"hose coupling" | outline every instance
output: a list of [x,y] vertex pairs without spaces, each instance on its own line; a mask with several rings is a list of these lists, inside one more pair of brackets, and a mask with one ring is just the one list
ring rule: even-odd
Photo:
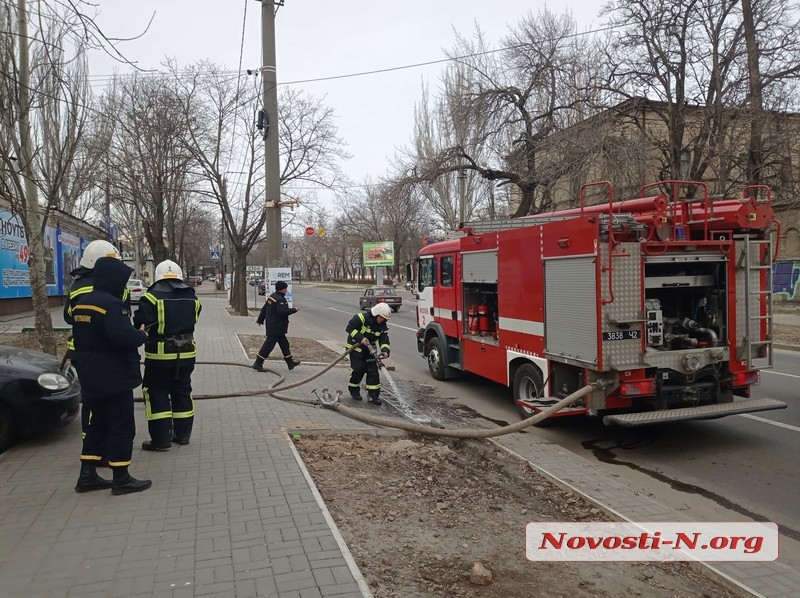
[[342,394],[341,390],[337,390],[334,397],[328,388],[324,388],[320,391],[321,395],[318,394],[316,389],[312,390],[312,394],[314,394],[316,398],[313,405],[318,405],[327,408],[333,409],[339,404],[339,400]]

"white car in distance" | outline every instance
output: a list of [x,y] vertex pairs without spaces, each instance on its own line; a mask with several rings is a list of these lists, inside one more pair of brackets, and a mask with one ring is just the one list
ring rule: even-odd
[[138,304],[140,299],[144,292],[145,292],[146,288],[142,281],[138,279],[130,279],[127,283],[127,287],[130,296],[130,300],[132,304]]

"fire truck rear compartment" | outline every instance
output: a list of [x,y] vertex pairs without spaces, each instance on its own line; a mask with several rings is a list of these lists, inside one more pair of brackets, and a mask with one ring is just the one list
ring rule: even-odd
[[725,292],[726,288],[725,263],[721,261],[701,261],[693,263],[679,262],[645,263],[644,328],[646,351],[672,351],[705,347],[717,347],[725,344],[727,315],[725,308]]

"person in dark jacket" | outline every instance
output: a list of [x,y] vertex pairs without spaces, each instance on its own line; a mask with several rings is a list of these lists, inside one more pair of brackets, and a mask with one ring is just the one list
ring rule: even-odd
[[391,316],[391,309],[386,303],[378,303],[368,311],[359,312],[353,316],[346,326],[347,338],[346,347],[352,350],[350,354],[350,362],[351,366],[348,387],[351,397],[355,400],[362,400],[360,392],[360,384],[362,379],[366,373],[366,387],[370,403],[381,405],[380,393],[381,389],[379,368],[375,352],[370,350],[377,343],[380,358],[388,358],[390,353],[390,346],[388,334],[388,320]]
[[[127,472],[132,456],[132,445],[135,434],[133,390],[142,383],[138,349],[146,340],[146,333],[131,326],[130,312],[121,298],[132,269],[116,258],[101,257],[95,263],[93,290],[81,296],[72,311],[76,362],[75,363],[82,389],[83,400],[92,413],[92,422],[83,441],[80,475],[75,490],[83,492],[111,487],[112,493],[117,495],[143,491],[151,486],[150,480],[137,480]],[[113,472],[113,479],[111,483],[98,475],[95,468],[105,455]]]
[[[69,273],[73,280],[68,291],[68,299],[64,306],[63,315],[65,322],[71,326],[74,322],[72,315],[75,306],[81,297],[93,290],[94,269],[97,259],[104,257],[121,258],[116,248],[106,240],[96,240],[89,243],[85,248],[78,267]],[[82,437],[84,437],[91,422],[90,410],[82,404],[81,415]],[[74,342],[71,336],[67,342],[67,351],[74,364]],[[124,288],[122,299],[130,308],[129,293],[127,287]],[[104,458],[103,465],[108,462]]]
[[182,445],[189,444],[195,413],[192,395],[191,376],[194,368],[197,351],[193,333],[202,308],[194,290],[184,283],[181,269],[174,261],[166,260],[156,266],[154,282],[142,296],[134,318],[134,326],[143,325],[148,332],[148,339],[145,348],[145,368],[143,388],[150,439],[142,444],[142,449],[150,451],[165,451],[170,449],[172,440]]
[[276,291],[267,298],[256,321],[259,326],[266,322],[266,338],[252,366],[256,371],[264,371],[263,364],[277,343],[280,348],[290,371],[302,363],[293,359],[287,337],[289,321],[289,316],[298,312],[298,308],[290,307],[285,297],[288,287],[287,282],[277,281],[275,287]]

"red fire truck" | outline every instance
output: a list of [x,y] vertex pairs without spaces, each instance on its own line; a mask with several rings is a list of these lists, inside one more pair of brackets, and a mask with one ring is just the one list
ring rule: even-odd
[[[454,238],[426,246],[407,270],[417,295],[418,348],[435,379],[443,380],[468,371],[510,387],[519,413],[525,418],[598,379],[609,383],[556,415],[601,415],[606,424],[636,426],[668,421],[715,418],[733,414],[785,408],[786,404],[768,398],[750,399],[750,388],[759,381],[759,369],[772,367],[771,269],[774,251],[772,233],[780,230],[771,205],[770,189],[762,185],[745,188],[742,199],[712,199],[704,183],[668,180],[644,187],[638,198],[615,202],[612,184],[605,181],[584,186],[580,193],[580,207],[517,219],[464,223]],[[600,191],[609,202],[585,207],[584,196]]]

